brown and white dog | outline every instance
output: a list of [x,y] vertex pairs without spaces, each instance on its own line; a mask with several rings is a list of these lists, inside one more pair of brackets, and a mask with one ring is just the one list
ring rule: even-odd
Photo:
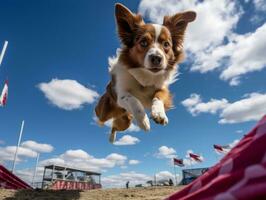
[[174,82],[177,75],[177,64],[182,61],[184,56],[183,47],[184,34],[188,23],[194,21],[196,17],[196,13],[192,11],[178,13],[172,16],[165,16],[162,25],[156,24],[145,24],[140,14],[134,14],[127,8],[121,4],[115,4],[115,13],[118,33],[122,46],[116,58],[109,60],[111,79],[106,89],[105,93],[100,99],[95,109],[96,114],[99,120],[99,124],[103,125],[108,120],[113,119],[112,124],[112,128],[109,140],[112,144],[115,140],[117,131],[123,131],[129,128],[134,118],[140,128],[146,131],[150,131],[150,121],[144,109],[151,109],[151,118],[157,123],[164,125],[168,124],[168,119],[164,111],[172,107],[172,98],[168,88],[169,85]]

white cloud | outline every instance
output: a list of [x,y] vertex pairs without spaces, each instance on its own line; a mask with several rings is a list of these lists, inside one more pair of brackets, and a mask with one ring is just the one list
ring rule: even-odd
[[[140,131],[140,128],[136,125],[133,123],[131,123],[130,127],[126,130],[123,132],[136,132]],[[107,121],[103,124],[106,126],[110,128],[112,127],[112,125],[113,119],[111,119]],[[98,120],[96,116],[94,116],[93,119],[93,121],[97,122]]]
[[153,177],[145,174],[139,173],[133,171],[129,171],[131,172],[121,173],[117,175],[112,175],[104,177],[102,177],[102,183],[104,187],[114,188],[118,188],[125,187],[126,182],[129,181],[130,183],[130,187],[134,187],[137,184],[145,184],[147,181],[152,180],[153,180]]
[[228,145],[232,148],[238,144],[240,140],[238,139],[235,140],[231,143]]
[[[261,23],[261,21],[262,23],[264,19],[265,21],[265,13],[264,13],[266,10],[266,0],[252,0],[251,3],[253,3],[254,9],[257,12],[254,12],[250,19],[250,22],[256,25],[257,24]],[[246,0],[246,3],[250,2],[248,1],[250,0]]]
[[[146,185],[148,180],[149,182],[150,180],[154,181],[154,175],[151,176],[146,174],[140,173],[138,173],[134,171],[130,171],[130,172],[121,173],[116,175],[112,175],[104,177],[102,177],[102,183],[104,187],[115,188],[125,188],[125,185],[127,181],[131,182],[129,184],[130,187],[134,187],[137,184],[141,184]],[[174,175],[168,171],[161,171],[157,173],[156,174],[156,180],[159,182],[165,180],[169,180],[169,178],[174,178]]]
[[138,160],[129,160],[129,164],[132,165],[136,165],[140,163],[140,161]]
[[[33,179],[33,175],[35,170],[35,168],[28,168],[24,169],[17,169],[15,172],[15,174],[21,178],[23,180],[29,184],[31,184]],[[34,181],[34,183],[40,182],[38,183],[42,182],[44,167],[37,167],[36,175]]]
[[140,131],[140,128],[136,125],[133,123],[131,123],[130,127],[125,131],[132,132],[136,132]]
[[80,149],[76,149],[78,150],[68,150],[60,157],[62,157],[66,159],[90,159],[94,157],[91,156],[86,152]]
[[147,17],[153,21],[157,23],[162,23],[164,15],[170,15],[187,10],[193,10],[197,12],[197,18],[194,22],[190,24],[187,31],[187,35],[185,45],[188,50],[193,53],[198,53],[200,50],[204,55],[205,51],[210,51],[216,47],[222,44],[225,37],[232,32],[232,30],[238,21],[241,14],[241,10],[237,8],[236,2],[228,0],[220,1],[216,1],[208,0],[204,1],[194,0],[186,1],[188,0],[174,0],[170,1],[158,0],[151,1],[147,0],[142,0],[139,6],[139,11]]
[[[20,156],[29,157],[33,158],[37,156],[37,153],[34,151],[30,149],[22,147],[19,147],[18,150],[17,155]],[[11,153],[13,155],[14,155],[17,147],[15,146],[8,146],[5,148],[6,152]]]
[[114,141],[114,145],[134,145],[140,142],[140,140],[138,138],[130,136],[131,135],[124,135],[124,136],[115,142]]
[[[53,147],[52,146],[48,144],[44,144],[38,143],[34,141],[30,140],[27,141],[23,142],[22,142],[18,150],[17,157],[17,162],[20,162],[25,160],[25,158],[34,158],[36,157],[38,153],[48,153],[52,151],[53,149]],[[7,161],[13,161],[15,153],[17,147],[15,146],[7,146],[5,147],[0,147],[0,161],[4,162]]]
[[[53,165],[57,165],[64,166],[66,162],[65,161],[65,160],[59,157],[55,157],[57,158],[52,158],[40,161],[40,166]],[[71,167],[71,164],[70,165]]]
[[20,145],[23,147],[34,150],[35,151],[42,153],[48,153],[52,152],[54,148],[50,144],[46,144],[38,143],[34,141],[30,140],[24,142]]
[[[163,16],[186,10],[195,10],[197,13],[197,19],[189,25],[186,37],[185,45],[187,53],[189,54],[188,59],[192,64],[191,71],[198,71],[202,73],[205,73],[219,68],[221,72],[220,79],[227,81],[233,86],[240,84],[240,77],[248,73],[255,71],[259,71],[266,67],[266,58],[264,54],[266,50],[265,44],[266,40],[264,36],[266,32],[266,24],[263,25],[253,32],[241,35],[234,32],[235,28],[239,20],[243,13],[243,9],[237,1],[226,0],[222,1],[204,0],[206,1],[194,0],[187,1],[185,0],[174,0],[170,1],[158,0],[151,1],[147,0],[142,0],[139,6],[139,11],[154,22],[162,23]],[[254,0],[253,2],[257,10],[265,10],[266,7],[265,0]]]
[[262,11],[266,11],[266,0],[253,0],[252,3],[253,1],[256,10]]
[[159,146],[158,153],[156,153],[156,157],[161,158],[171,158],[176,157],[176,152],[173,148],[165,146],[161,146],[160,148]]
[[127,158],[126,156],[115,153],[113,153],[109,155],[106,157],[106,159],[114,162],[115,164],[120,165],[124,165],[124,164],[127,159]]
[[183,0],[174,0],[170,1],[158,0],[151,1],[147,0],[143,0],[140,2],[139,9],[140,13],[149,18],[154,22],[158,23],[162,23],[164,15],[170,15],[187,10],[193,10],[197,12],[197,18],[189,27],[187,34],[186,45],[187,49],[193,52],[208,50],[221,44],[225,36],[230,33],[232,29],[238,21],[240,15],[240,11],[238,10],[235,2],[229,0],[219,1],[205,0],[207,1],[189,0],[191,1]]
[[207,113],[216,114],[218,111],[220,114],[220,118],[219,123],[223,124],[228,123],[236,123],[259,120],[262,116],[266,114],[266,94],[256,93],[252,93],[250,94],[246,94],[243,99],[230,103],[227,99],[223,99],[219,100],[215,99],[211,99],[210,101],[205,103],[201,101],[200,95],[196,94],[192,94],[189,98],[181,102],[192,115],[195,116],[201,113]]
[[236,133],[243,133],[243,130],[236,130]]
[[214,114],[218,112],[217,111],[222,109],[226,107],[228,105],[228,101],[225,99],[218,100],[216,99],[212,99],[208,102],[206,103],[202,102],[200,95],[196,94],[191,94],[190,97],[182,101],[181,104],[186,107],[187,110],[194,116],[198,115],[200,113],[210,113]]
[[[4,147],[0,147],[0,162],[13,161],[14,159],[15,152],[16,150],[16,146],[8,146]],[[19,162],[23,161],[26,158],[33,158],[37,156],[37,152],[33,151],[33,150],[22,147],[19,147],[17,155],[17,160],[15,161]]]
[[94,102],[99,95],[96,91],[90,89],[85,87],[79,83],[75,80],[71,80],[67,79],[63,80],[56,79],[52,79],[49,83],[42,83],[38,84],[38,88],[43,92],[46,97],[50,102],[58,107],[63,109],[68,110],[78,109],[82,107],[82,105],[87,103],[90,104]]
[[108,168],[112,168],[118,166],[122,166],[126,163],[127,159],[127,157],[123,155],[115,153],[112,153],[103,158],[96,158],[83,150],[79,149],[75,150],[68,150],[64,153],[56,157],[49,159],[44,160],[40,162],[41,166],[54,164],[61,165],[78,168],[95,171],[102,171]]
[[[157,173],[156,174],[156,179],[159,180],[164,181],[165,180],[169,180],[170,178],[173,179],[174,177],[174,176],[171,172],[167,171],[161,171]],[[176,175],[179,176],[179,174]]]
[[221,120],[218,122],[222,124],[227,123],[235,123],[259,120],[262,116],[266,114],[266,94],[255,93],[251,93],[251,94],[246,95],[246,98],[240,100],[229,104],[225,109],[223,109],[220,115],[221,119]]
[[[249,72],[258,71],[266,67],[266,57],[264,52],[266,52],[266,40],[265,36],[266,32],[266,22],[254,32],[239,36],[235,37],[233,41],[227,45],[232,45],[230,50],[223,57],[230,55],[230,59],[228,67],[221,73],[220,78],[224,80],[230,80],[231,84],[235,85],[234,83],[234,79],[238,79],[240,76]],[[227,48],[227,46],[224,47]]]
[[[136,132],[140,131],[140,128],[136,125],[133,123],[131,123],[130,127],[124,132]],[[111,119],[107,121],[103,124],[106,126],[111,128],[112,126],[113,119]],[[93,121],[97,121],[97,118],[96,117],[92,118],[95,120]]]

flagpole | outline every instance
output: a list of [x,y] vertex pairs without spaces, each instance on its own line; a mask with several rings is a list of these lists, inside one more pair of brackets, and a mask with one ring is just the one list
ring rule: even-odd
[[39,161],[39,157],[40,153],[37,153],[36,164],[35,169],[32,180],[32,186],[35,187],[33,186],[35,178],[37,171],[37,169]]
[[217,163],[216,161],[217,164],[219,161],[219,156],[215,151]]
[[13,163],[12,172],[13,174],[15,172],[15,168],[17,156],[18,151],[20,144],[23,131],[24,127],[24,121],[23,119],[21,126],[19,137],[18,142],[16,149]]
[[155,187],[155,189],[157,185],[156,174],[155,172],[154,177]]
[[175,180],[176,185],[177,187],[177,182],[176,169],[175,165],[174,163],[174,168]]
[[4,44],[2,51],[0,55],[0,67],[2,62],[2,61],[5,54],[6,48],[7,50],[8,42],[9,41],[5,41]]

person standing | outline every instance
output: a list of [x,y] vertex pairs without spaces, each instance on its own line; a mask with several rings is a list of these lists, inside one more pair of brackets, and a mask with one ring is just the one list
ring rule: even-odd
[[170,177],[169,182],[169,186],[173,186],[173,181]]

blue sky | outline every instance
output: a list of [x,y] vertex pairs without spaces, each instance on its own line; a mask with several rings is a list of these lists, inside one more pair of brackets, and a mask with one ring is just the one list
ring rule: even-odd
[[[113,145],[108,142],[109,127],[98,128],[93,119],[93,111],[97,100],[96,96],[102,94],[109,80],[108,67],[108,57],[114,55],[120,44],[116,34],[114,15],[114,1],[52,1],[14,0],[0,2],[0,51],[5,40],[10,41],[0,69],[1,88],[6,78],[10,81],[8,105],[0,108],[0,146],[2,153],[0,161],[10,169],[12,163],[4,157],[13,153],[11,146],[16,145],[21,121],[25,119],[25,127],[22,141],[35,141],[42,144],[49,144],[40,149],[40,145],[30,142],[23,144],[25,148],[32,151],[19,156],[20,162],[16,165],[22,177],[26,179],[30,176],[35,163],[35,152],[42,152],[40,158],[41,164],[46,164],[52,158],[70,165],[78,161],[78,165],[92,167],[102,171],[106,185],[119,185],[123,181],[137,176],[145,180],[155,173],[162,176],[174,173],[168,158],[176,155],[184,159],[188,149],[205,157],[204,163],[188,167],[210,167],[218,160],[212,148],[213,144],[228,144],[242,137],[266,111],[266,84],[265,36],[265,1],[261,0],[232,2],[228,0],[222,1],[201,1],[193,0],[187,4],[183,1],[166,1],[162,4],[160,0],[152,1],[120,1],[134,12],[140,12],[145,15],[144,20],[160,23],[163,15],[189,9],[198,11],[198,20],[189,26],[184,46],[187,53],[186,61],[179,66],[180,73],[179,80],[170,86],[174,96],[175,109],[168,111],[169,124],[163,127],[152,122],[150,133],[139,131],[134,127],[135,131],[118,134],[118,139],[126,135],[128,140],[137,144],[129,145]],[[62,97],[59,86],[67,96]]]

